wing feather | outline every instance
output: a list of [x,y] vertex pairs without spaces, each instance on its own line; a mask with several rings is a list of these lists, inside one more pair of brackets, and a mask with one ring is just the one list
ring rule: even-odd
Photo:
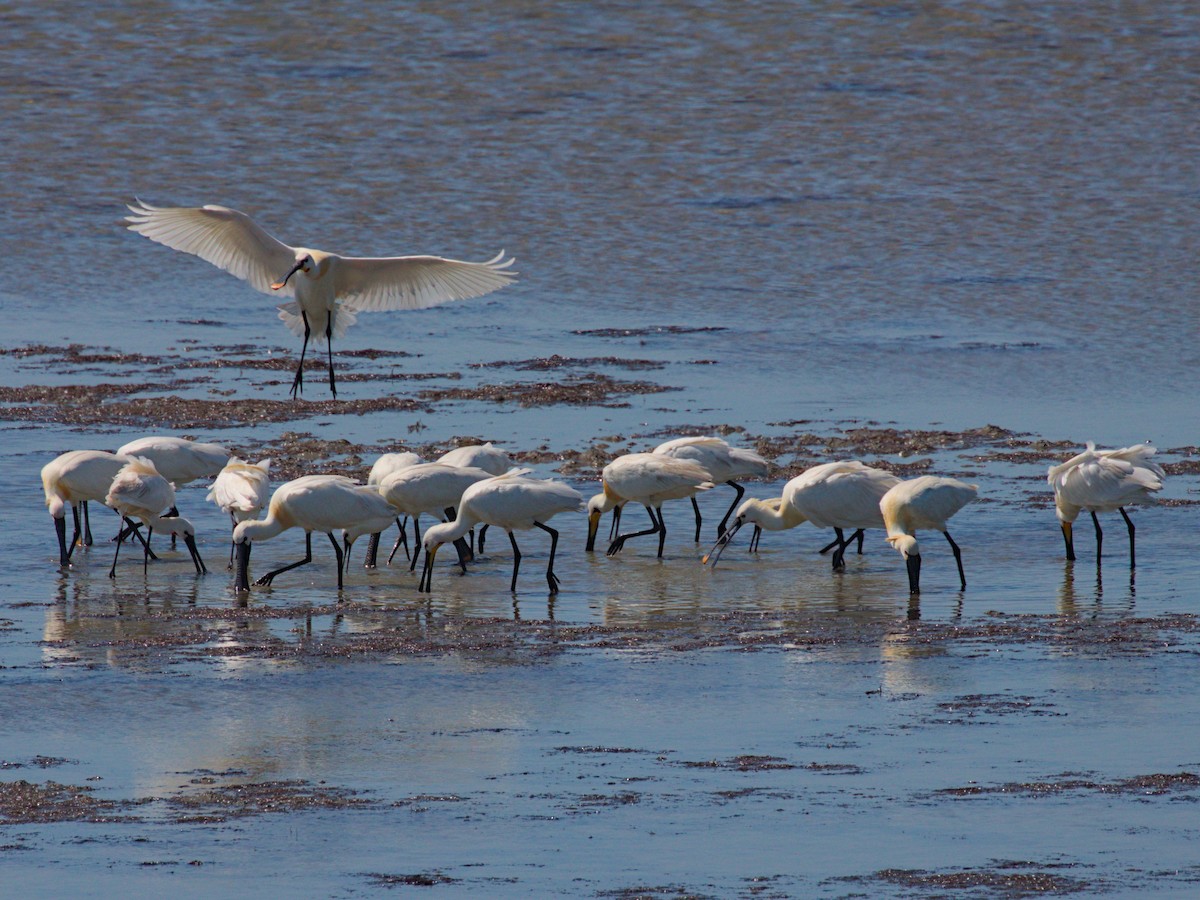
[[295,262],[295,249],[276,239],[243,213],[223,206],[209,205],[199,208],[156,207],[140,201],[127,206],[133,214],[126,218],[129,229],[174,249],[197,256],[247,282],[258,291],[275,296],[294,297],[291,283],[279,291],[272,291],[269,285],[283,276]]
[[472,298],[490,293],[515,281],[517,273],[509,270],[515,260],[511,258],[505,260],[502,252],[487,262],[468,262],[432,256],[412,256],[379,258],[361,257],[344,257],[339,259],[336,270],[335,294],[343,305],[362,311],[406,310],[427,308],[451,301]]

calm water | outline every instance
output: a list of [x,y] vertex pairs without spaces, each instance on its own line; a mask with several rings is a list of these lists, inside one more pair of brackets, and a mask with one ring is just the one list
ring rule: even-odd
[[[509,377],[470,364],[548,355],[635,357],[668,364],[643,376],[680,389],[605,410],[466,405],[436,413],[304,420],[300,430],[367,443],[480,435],[520,451],[722,421],[762,434],[808,418],[818,432],[855,420],[964,429],[990,423],[1058,440],[1195,446],[1199,315],[1196,307],[1200,11],[1192,4],[738,4],[289,4],[262,10],[178,2],[81,11],[78,4],[9,5],[0,10],[3,279],[1,347],[75,343],[149,353],[237,343],[296,355],[268,299],[206,265],[121,229],[122,203],[227,204],[246,211],[283,240],[364,256],[422,252],[485,260],[502,247],[517,257],[521,283],[490,298],[418,313],[363,315],[341,349],[409,350],[405,370],[464,374],[463,384]],[[1147,889],[1131,872],[1184,871],[1153,886],[1187,895],[1195,864],[1192,803],[1099,796],[931,803],[930,790],[1088,771],[1108,780],[1195,767],[1194,651],[1091,659],[1016,646],[908,655],[886,645],[826,653],[570,652],[530,665],[473,654],[275,665],[236,652],[248,640],[298,641],[295,620],[220,622],[231,652],[217,659],[123,656],[119,639],[158,628],[145,610],[231,605],[221,561],[224,524],[196,487],[183,492],[214,574],[198,582],[177,559],[108,584],[106,547],[69,575],[57,573],[35,471],[61,449],[117,445],[132,436],[1,422],[10,512],[0,527],[1,760],[71,759],[58,770],[17,769],[5,777],[94,784],[114,797],[163,796],[205,769],[366,789],[386,804],[421,795],[457,795],[461,802],[251,818],[237,829],[159,824],[3,826],[0,876],[29,890],[214,892],[268,884],[292,894],[364,894],[370,873],[447,872],[446,892],[591,894],[640,886],[730,897],[765,883],[782,896],[902,889],[829,880],[890,868],[963,869],[1002,859],[1077,864],[1111,887]],[[564,522],[563,593],[551,609],[537,579],[545,550],[531,537],[517,606],[508,592],[504,544],[467,579],[441,574],[429,613],[633,625],[730,609],[886,624],[907,616],[902,563],[877,540],[844,578],[831,579],[812,533],[769,537],[757,562],[732,551],[716,572],[699,569],[693,544],[673,539],[666,560],[584,558],[581,520]],[[1194,505],[1138,512],[1140,569],[1130,585],[1119,523],[1109,525],[1105,571],[1064,569],[1052,512],[1034,502],[1045,467],[983,465],[946,453],[938,470],[978,479],[987,498],[955,522],[972,586],[962,599],[941,546],[926,561],[922,622],[978,621],[988,610],[1114,620],[1195,610]],[[377,629],[419,605],[404,574],[354,572],[349,592],[383,612],[314,622],[315,633]],[[937,726],[938,705],[975,693],[1033,697],[1047,715]],[[859,767],[838,778],[803,769],[749,775],[673,764],[742,754]],[[316,568],[252,602],[328,602],[331,569],[318,542]],[[81,383],[97,377],[0,357],[2,384]],[[192,391],[286,392],[233,370]],[[575,332],[661,326],[723,330],[616,338]],[[601,808],[585,798],[640,784],[639,802]],[[299,538],[255,551],[255,567],[293,558]],[[234,429],[199,436],[237,446],[265,432]],[[1164,494],[1195,500],[1196,476],[1176,477]],[[378,396],[379,382],[343,383],[346,398]],[[688,511],[667,511],[674,535],[686,534]],[[636,749],[610,758],[557,747]]]

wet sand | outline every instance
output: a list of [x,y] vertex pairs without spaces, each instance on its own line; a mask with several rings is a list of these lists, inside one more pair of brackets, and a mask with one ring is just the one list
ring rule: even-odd
[[[1197,448],[1163,448],[1169,480],[1161,503],[1136,511],[1139,567],[1131,573],[1123,525],[1108,519],[1101,566],[1088,527],[1077,529],[1078,562],[1066,563],[1043,473],[1080,446],[1075,435],[1036,435],[988,422],[963,430],[816,419],[776,421],[751,429],[727,416],[650,424],[628,398],[668,396],[681,364],[645,356],[488,359],[469,372],[416,378],[385,353],[340,358],[349,385],[396,379],[395,393],[373,399],[284,401],[290,365],[245,366],[236,347],[190,344],[191,376],[179,378],[179,359],[95,347],[10,349],[1,416],[11,451],[0,474],[29,515],[0,566],[0,716],[9,724],[0,747],[0,860],[9,889],[35,893],[49,874],[65,893],[261,891],[338,897],[419,888],[452,894],[650,897],[1193,895],[1200,873],[1193,851],[1200,773],[1193,678],[1200,626],[1194,607]],[[544,593],[545,544],[527,535],[518,593],[508,592],[511,551],[495,537],[464,577],[440,565],[426,598],[403,562],[367,572],[358,546],[344,592],[333,589],[332,553],[314,541],[315,563],[238,597],[225,570],[228,527],[197,486],[181,489],[180,508],[197,522],[210,575],[197,579],[185,554],[165,550],[144,576],[140,559],[123,561],[111,583],[104,510],[92,514],[99,541],[59,572],[34,472],[56,452],[158,431],[222,440],[246,457],[274,457],[273,483],[315,470],[363,476],[378,452],[410,448],[428,457],[470,440],[500,439],[516,461],[593,493],[599,467],[614,455],[684,433],[720,433],[769,457],[774,470],[748,494],[765,498],[814,461],[853,456],[906,476],[934,472],[979,482],[982,496],[952,521],[969,582],[961,593],[948,549],[928,536],[923,595],[909,598],[901,559],[875,534],[839,575],[817,551],[826,536],[806,528],[764,536],[757,555],[739,538],[714,569],[700,566],[687,503],[667,506],[667,557],[634,542],[617,559],[583,552],[584,520],[560,516],[559,596]],[[303,540],[289,532],[254,549],[259,571],[298,557]],[[546,426],[587,395],[617,418]],[[706,542],[733,494],[723,487],[703,499]],[[415,411],[399,441],[363,415]]]

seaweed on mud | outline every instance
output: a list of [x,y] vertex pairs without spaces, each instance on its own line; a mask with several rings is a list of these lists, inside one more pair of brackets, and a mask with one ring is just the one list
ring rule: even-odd
[[406,874],[363,873],[363,877],[370,879],[374,887],[389,887],[406,886],[429,887],[456,883],[460,880],[437,871]]
[[666,368],[667,362],[645,359],[633,359],[617,357],[589,357],[579,358],[562,356],[557,353],[549,356],[515,361],[496,361],[471,364],[471,368],[511,368],[523,371],[544,371],[565,368],[581,368],[601,365],[624,368],[631,370],[652,370]]
[[687,768],[719,769],[742,772],[753,772],[796,769],[796,765],[788,762],[781,757],[744,754],[725,760],[693,761],[682,761],[677,764]]
[[653,326],[637,328],[610,328],[575,330],[570,333],[577,335],[603,337],[647,337],[651,336],[719,332],[729,330],[722,326]]
[[524,407],[560,404],[594,406],[628,405],[616,403],[614,398],[630,394],[655,394],[679,389],[644,381],[621,381],[602,374],[591,374],[578,376],[570,376],[561,382],[518,382],[496,385],[483,385],[472,387],[431,389],[420,392],[418,396],[430,403],[470,400],[504,403],[514,402]]
[[1158,796],[1200,790],[1200,775],[1185,771],[1173,773],[1159,773],[1106,781],[1081,776],[1075,773],[1066,773],[1039,781],[1018,783],[1014,782],[992,785],[971,785],[936,790],[937,795],[962,797],[988,795],[1043,797],[1079,791],[1113,795],[1132,795],[1141,797]]
[[[1097,886],[1092,882],[1042,870],[1046,867],[1033,864],[1001,865],[988,868],[933,871],[914,869],[888,869],[879,871],[870,876],[861,876],[847,880],[884,882],[925,892],[951,890],[967,890],[983,888],[1005,897],[1016,898],[1038,895],[1062,895],[1093,890]],[[1018,872],[1017,867],[1028,870]]]
[[52,781],[39,784],[19,780],[12,782],[0,782],[0,824],[40,824],[73,821],[96,823],[138,822],[138,817],[127,815],[127,810],[146,801],[120,801],[96,798],[92,787],[62,784]]
[[197,815],[210,822],[274,813],[288,813],[306,810],[366,808],[377,806],[377,801],[359,796],[360,791],[314,784],[302,779],[206,785],[198,790],[191,790],[165,799],[165,803],[176,811],[176,816],[195,822]]

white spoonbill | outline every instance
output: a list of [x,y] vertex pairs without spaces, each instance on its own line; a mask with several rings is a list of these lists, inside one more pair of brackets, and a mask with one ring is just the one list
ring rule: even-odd
[[[707,470],[713,484],[723,483],[735,488],[735,497],[718,526],[718,538],[725,533],[727,523],[744,494],[745,488],[735,480],[740,478],[766,476],[770,464],[759,454],[751,450],[733,447],[722,439],[715,437],[684,437],[662,443],[653,449],[653,453],[679,459],[687,459],[697,462]],[[702,520],[698,503],[694,495],[691,499],[696,521],[695,541],[699,542]]]
[[228,449],[216,444],[199,442],[171,436],[150,436],[132,441],[119,448],[116,453],[130,457],[150,458],[157,472],[178,488],[196,479],[214,477],[225,467],[232,454]]
[[1145,501],[1161,489],[1164,470],[1149,459],[1157,452],[1153,447],[1143,444],[1107,451],[1096,451],[1094,443],[1089,442],[1085,451],[1048,470],[1048,482],[1053,486],[1057,514],[1065,540],[1067,559],[1074,560],[1073,537],[1073,523],[1082,509],[1091,512],[1097,539],[1097,559],[1099,563],[1102,540],[1102,531],[1096,513],[1118,510],[1126,522],[1129,537],[1131,569],[1135,564],[1135,528],[1124,507],[1132,503]]
[[235,591],[249,591],[248,570],[252,542],[269,539],[292,527],[305,530],[306,554],[304,559],[269,572],[254,583],[268,586],[276,576],[312,561],[311,535],[314,530],[326,533],[334,547],[338,566],[338,590],[343,588],[344,554],[332,532],[341,529],[346,553],[357,537],[381,531],[393,522],[395,511],[374,487],[356,484],[348,478],[336,475],[309,475],[284,483],[272,495],[265,520],[239,522],[234,531],[236,558]]
[[[177,515],[163,516],[163,511],[174,506],[175,489],[167,479],[158,473],[152,461],[143,457],[131,457],[113,479],[105,499],[105,504],[116,510],[123,519],[138,518],[151,529],[156,527],[182,534],[198,575],[207,572],[194,541],[195,529],[188,520]],[[118,539],[109,578],[115,578],[117,561],[122,542]],[[149,558],[149,545],[144,543],[144,570]]]
[[514,281],[516,273],[508,269],[515,260],[504,260],[504,251],[485,263],[466,262],[433,256],[407,256],[372,258],[346,257],[315,249],[288,246],[271,235],[242,212],[213,204],[198,208],[157,207],[138,201],[128,207],[133,214],[125,218],[132,230],[176,250],[195,255],[240,278],[261,292],[295,299],[279,307],[279,316],[293,333],[303,337],[302,352],[291,390],[293,398],[302,392],[304,358],[311,333],[323,334],[327,340],[330,388],[336,399],[331,340],[341,337],[360,311],[424,309],[450,301],[483,296]]
[[[780,499],[764,501],[751,499],[742,504],[733,527],[722,536],[705,560],[712,559],[714,565],[735,533],[748,521],[766,530],[784,530],[808,521],[818,528],[834,528],[836,541],[821,552],[836,546],[831,565],[836,570],[844,567],[844,551],[856,537],[861,541],[863,529],[885,526],[879,507],[880,499],[901,480],[889,472],[852,460],[821,464],[811,467],[788,482]],[[856,529],[849,539],[845,538],[843,529]]]
[[[252,519],[257,516],[267,502],[270,481],[269,477],[270,459],[264,459],[256,463],[251,463],[232,456],[216,477],[206,498],[230,516],[233,529],[239,522]],[[233,562],[233,548],[231,543],[230,568]]]
[[937,476],[921,476],[913,479],[902,481],[884,495],[878,504],[887,530],[887,540],[906,559],[911,594],[919,593],[921,561],[919,546],[914,534],[918,529],[933,529],[941,531],[950,545],[958,567],[961,589],[966,589],[966,582],[960,549],[948,532],[945,522],[977,496],[978,487],[955,479]]
[[[445,453],[435,461],[443,464],[482,469],[494,475],[504,474],[513,467],[513,462],[505,452],[495,447],[491,441],[483,444],[464,445]],[[478,552],[483,553],[486,534],[488,526],[484,523],[479,530]],[[475,547],[475,537],[473,528],[470,532],[470,548],[473,553]]]
[[[418,454],[409,451],[384,453],[375,461],[368,475],[367,484],[377,488],[388,475],[422,463],[423,459]],[[369,536],[365,565],[366,568],[375,568],[380,534],[376,533]],[[407,521],[398,516],[394,519],[400,533],[395,546],[403,545],[406,553],[406,557],[410,557],[405,522]]]
[[[415,465],[388,475],[378,487],[379,492],[397,512],[413,517],[415,546],[420,546],[419,515],[432,513],[440,522],[452,519],[465,491],[474,484],[492,477],[491,473],[481,468],[457,466],[434,462]],[[461,563],[464,568],[471,555],[464,541],[455,541]],[[419,553],[413,553],[409,571],[415,570]],[[398,539],[388,558],[389,564],[400,544]]]
[[602,469],[602,491],[588,501],[588,533],[586,550],[593,551],[600,519],[603,513],[632,501],[640,503],[646,508],[652,521],[652,529],[615,536],[607,551],[607,556],[613,556],[621,550],[629,538],[652,534],[659,534],[657,557],[662,558],[666,532],[661,510],[662,505],[666,500],[687,498],[713,487],[708,471],[694,461],[651,453],[636,453],[620,456]]
[[426,553],[420,590],[430,592],[433,565],[438,548],[444,543],[462,538],[474,524],[487,524],[503,528],[508,535],[514,554],[512,577],[510,590],[515,592],[519,567],[522,556],[513,532],[537,527],[551,536],[551,544],[546,576],[550,594],[558,593],[559,581],[553,570],[559,532],[545,523],[559,512],[580,511],[583,507],[583,496],[564,483],[526,477],[526,470],[513,470],[503,475],[496,476],[472,485],[463,492],[454,521],[433,526],[426,531],[423,543]]
[[[90,546],[92,541],[87,509],[88,501],[104,502],[113,480],[129,459],[106,451],[78,450],[61,454],[42,468],[41,473],[46,505],[54,522],[59,544],[61,566],[68,566],[76,545],[83,535],[83,545]],[[71,508],[74,521],[74,532],[68,549],[65,533],[65,515],[67,506]]]

